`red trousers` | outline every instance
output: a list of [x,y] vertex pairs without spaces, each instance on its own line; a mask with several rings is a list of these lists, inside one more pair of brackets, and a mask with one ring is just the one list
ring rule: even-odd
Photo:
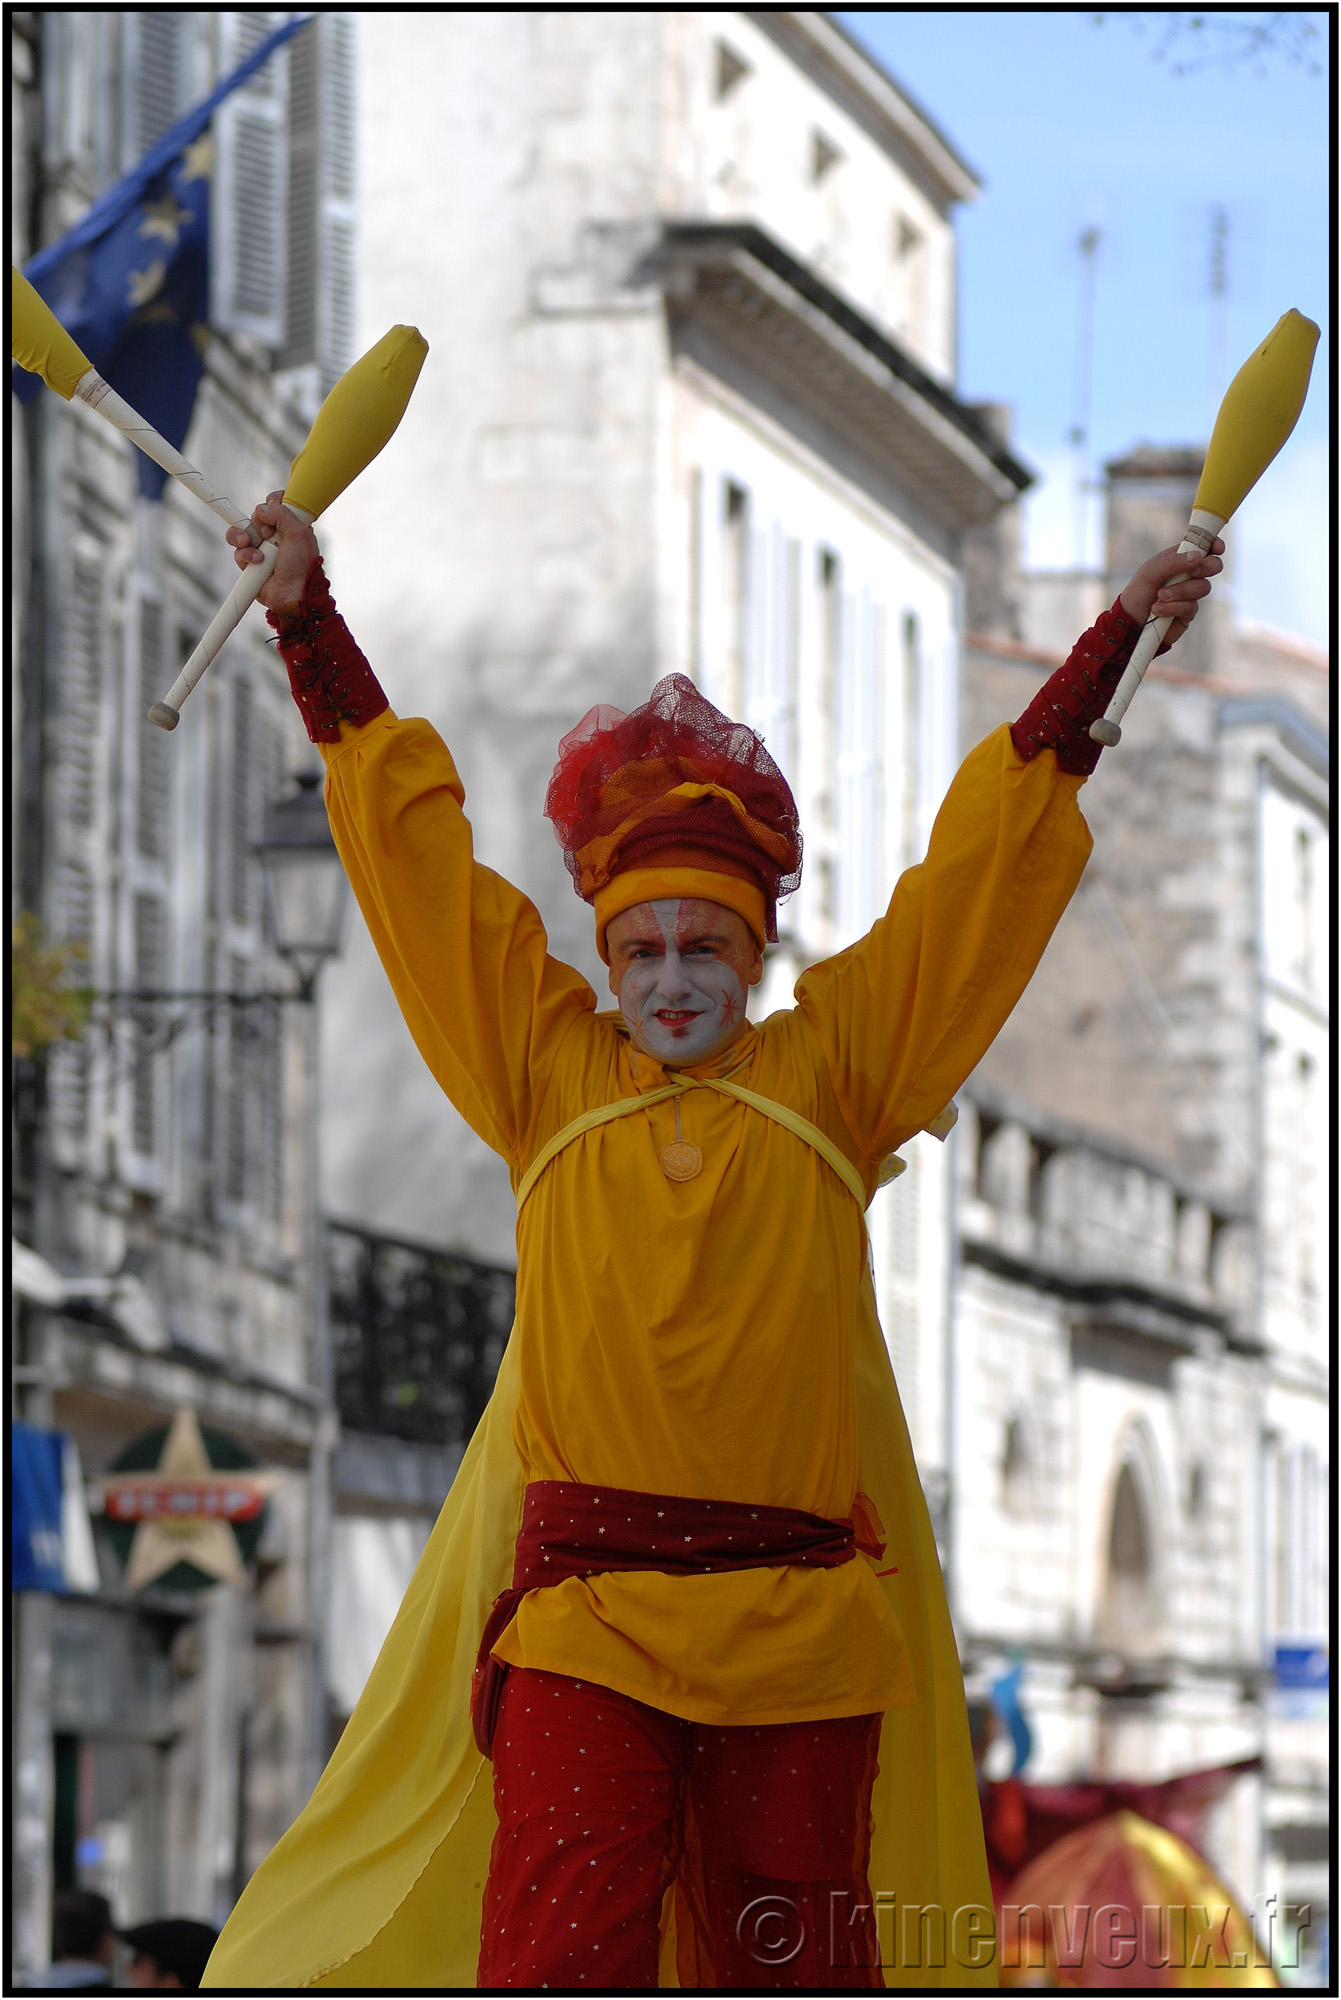
[[492,1756],[498,1824],[484,1900],[478,1986],[571,1992],[584,1988],[656,1989],[663,1910],[674,1887],[677,1972],[681,1985],[752,1990],[882,1988],[874,1925],[851,1924],[848,1913],[872,1905],[866,1879],[880,1716],[760,1727],[692,1724],[597,1685],[540,1670],[513,1669],[505,1684]]

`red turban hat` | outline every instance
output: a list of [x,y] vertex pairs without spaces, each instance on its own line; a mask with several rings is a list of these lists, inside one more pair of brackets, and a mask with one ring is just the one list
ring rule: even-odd
[[742,915],[760,944],[776,940],[776,903],[800,883],[802,843],[792,790],[758,736],[709,703],[684,675],[661,679],[645,704],[629,713],[598,704],[562,740],[545,802],[578,894],[595,906],[598,948],[605,957],[605,926],[624,909],[659,898],[697,896],[720,903]]

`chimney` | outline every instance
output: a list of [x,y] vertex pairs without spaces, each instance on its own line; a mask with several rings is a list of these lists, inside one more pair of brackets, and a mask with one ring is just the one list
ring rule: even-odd
[[[1162,447],[1142,443],[1123,457],[1106,462],[1106,602],[1110,604],[1135,570],[1154,553],[1181,541],[1193,503],[1205,455],[1202,447]],[[1218,628],[1227,616],[1223,575],[1217,582],[1209,605],[1204,604],[1190,633],[1180,640],[1172,663],[1186,671],[1212,674],[1220,649]]]
[[[962,537],[965,624],[968,631],[1019,641],[1024,638],[1021,574],[1021,503],[1018,498],[1002,508],[989,523],[965,530]],[[1014,409],[1007,403],[981,402],[970,406],[1004,444],[1010,445],[1014,425]]]

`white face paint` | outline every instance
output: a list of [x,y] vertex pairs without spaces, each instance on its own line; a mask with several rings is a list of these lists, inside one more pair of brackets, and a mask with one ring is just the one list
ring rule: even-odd
[[746,1017],[746,990],[738,938],[720,922],[731,914],[699,899],[663,899],[629,912],[613,956],[619,966],[618,1002],[636,1045],[658,1060],[674,1067],[707,1061],[737,1035]]

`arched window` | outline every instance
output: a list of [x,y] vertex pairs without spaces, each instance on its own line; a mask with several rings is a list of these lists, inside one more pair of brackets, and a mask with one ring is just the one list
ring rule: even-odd
[[1026,1515],[1030,1510],[1033,1498],[1034,1458],[1028,1424],[1023,1415],[1017,1412],[1010,1417],[1005,1426],[1001,1462],[1002,1502],[1006,1511],[1018,1517]]
[[1106,1639],[1126,1653],[1140,1655],[1158,1651],[1162,1639],[1161,1612],[1155,1532],[1152,1483],[1142,1462],[1138,1442],[1132,1439],[1122,1455],[1112,1494],[1106,1545],[1106,1586],[1102,1620]]

